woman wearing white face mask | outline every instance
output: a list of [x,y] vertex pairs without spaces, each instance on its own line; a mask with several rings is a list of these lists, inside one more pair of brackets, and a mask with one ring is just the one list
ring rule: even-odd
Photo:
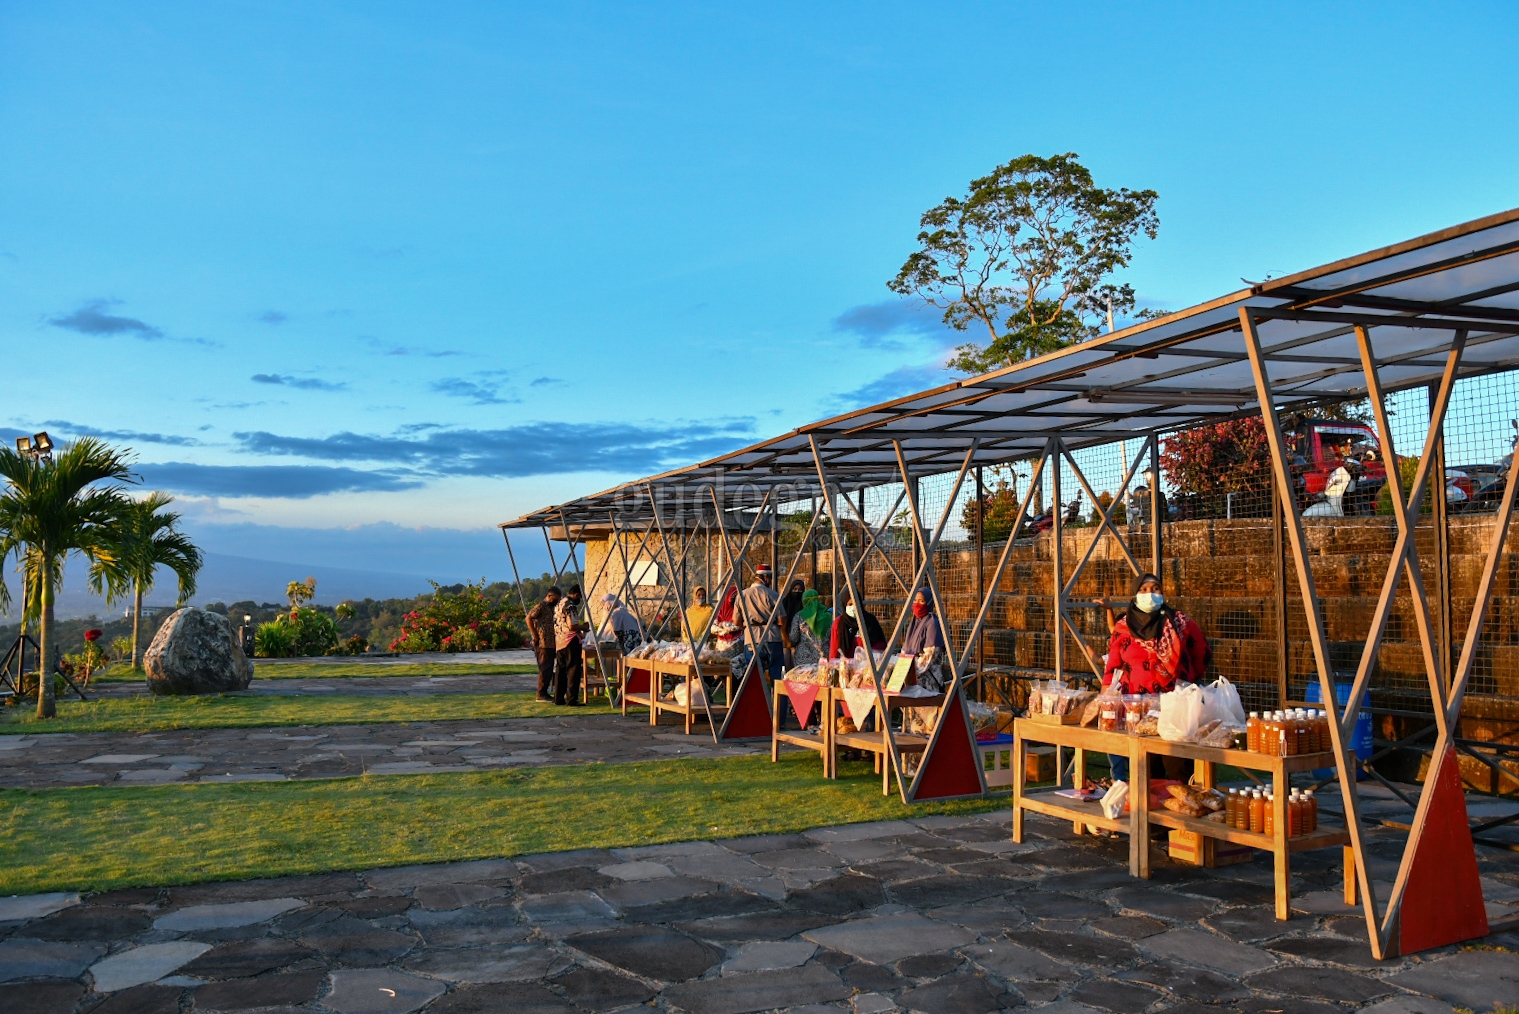
[[847,591],[842,591],[839,597],[844,606],[835,619],[831,630],[829,658],[852,658],[856,648],[868,644],[871,649],[878,651],[884,650],[886,646],[886,636],[876,616],[867,610],[858,610]]
[[1111,633],[1103,684],[1106,688],[1119,679],[1123,693],[1159,693],[1172,690],[1177,682],[1202,683],[1211,652],[1206,638],[1198,625],[1184,614],[1165,602],[1159,578],[1152,574],[1142,574],[1135,582],[1132,602],[1124,616],[1115,620],[1110,608],[1108,615]]
[[[1173,690],[1178,682],[1202,683],[1212,650],[1197,623],[1165,602],[1159,578],[1145,573],[1135,580],[1132,602],[1124,616],[1115,620],[1111,606],[1107,614],[1111,633],[1103,684],[1124,693],[1156,694]],[[1192,763],[1184,759],[1152,757],[1151,776],[1187,780]],[[1129,758],[1110,754],[1113,778],[1127,781],[1129,774]]]

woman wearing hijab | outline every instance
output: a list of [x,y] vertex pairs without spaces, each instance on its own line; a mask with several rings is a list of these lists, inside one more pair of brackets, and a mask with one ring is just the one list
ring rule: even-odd
[[801,605],[792,616],[787,629],[793,652],[793,666],[814,664],[822,657],[824,642],[828,637],[832,620],[832,613],[824,606],[816,589],[806,589],[801,596]]
[[616,595],[609,593],[603,596],[602,602],[609,612],[608,622],[623,654],[629,654],[642,643],[642,629],[638,619]]
[[[872,650],[881,651],[886,648],[886,636],[876,616],[867,610],[857,609],[848,591],[842,591],[841,597],[844,604],[843,613],[835,618],[832,628],[829,651],[829,658],[853,657],[855,650],[868,644]],[[861,620],[863,615],[863,637],[861,633]]]
[[1160,693],[1172,690],[1178,682],[1201,683],[1212,651],[1199,626],[1185,614],[1166,603],[1159,578],[1152,574],[1143,574],[1136,579],[1131,603],[1125,615],[1115,621],[1113,610],[1108,606],[1108,617],[1111,633],[1103,682],[1104,688],[1117,685],[1121,693]]
[[[1159,577],[1149,573],[1140,575],[1134,583],[1131,604],[1123,617],[1115,619],[1113,610],[1104,599],[1111,633],[1103,680],[1103,687],[1121,693],[1157,694],[1173,690],[1178,683],[1202,683],[1212,651],[1198,623],[1165,602]],[[1153,758],[1160,770],[1152,770],[1152,776],[1185,779],[1192,764],[1181,758]],[[1129,761],[1126,756],[1110,755],[1113,778],[1124,781],[1129,777]]]
[[712,620],[714,610],[707,600],[707,592],[704,586],[697,586],[693,591],[692,601],[685,613],[686,632],[692,643],[699,643]]
[[794,579],[781,599],[780,628],[786,656],[791,659],[790,665],[804,664],[795,660],[795,642],[790,635],[794,619],[801,607],[806,584],[800,579]]
[[917,657],[918,684],[936,693],[944,688],[942,664],[945,646],[942,628],[934,611],[931,589],[921,587],[914,595],[912,603],[912,614],[903,643],[902,654]]

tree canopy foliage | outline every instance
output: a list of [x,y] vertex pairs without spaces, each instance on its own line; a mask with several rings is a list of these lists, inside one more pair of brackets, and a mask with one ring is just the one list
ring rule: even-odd
[[887,286],[899,295],[915,296],[943,310],[943,322],[958,331],[985,331],[986,342],[960,345],[949,366],[968,373],[981,373],[1056,350],[1099,333],[1106,315],[1136,316],[1133,287],[1108,281],[1113,272],[1130,264],[1132,240],[1141,232],[1153,239],[1158,231],[1155,190],[1100,189],[1074,152],[1047,157],[1026,154],[997,167],[991,174],[972,180],[964,198],[948,197],[920,217],[919,247]]

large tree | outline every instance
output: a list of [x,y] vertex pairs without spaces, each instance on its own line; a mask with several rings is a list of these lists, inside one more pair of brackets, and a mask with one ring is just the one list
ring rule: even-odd
[[134,669],[141,666],[140,623],[143,596],[154,588],[158,566],[168,567],[176,576],[178,584],[177,604],[182,605],[195,593],[196,577],[202,564],[202,553],[179,528],[179,514],[162,510],[173,500],[168,494],[154,492],[130,505],[115,529],[109,557],[92,567],[91,585],[98,592],[104,591],[109,601],[116,601],[130,593],[133,598],[133,615],[131,664]]
[[112,562],[115,532],[133,503],[118,483],[131,480],[126,455],[95,438],[85,437],[64,447],[55,458],[23,456],[8,447],[0,447],[0,475],[7,483],[0,497],[0,601],[10,599],[3,577],[3,563],[14,554],[26,574],[27,600],[23,607],[27,614],[38,618],[40,666],[37,714],[40,719],[56,715],[52,675],[54,600],[62,582],[65,559],[76,551],[98,566]]
[[1141,232],[1153,239],[1157,235],[1156,191],[1099,188],[1074,152],[1046,158],[1029,154],[997,167],[990,175],[972,180],[965,198],[948,197],[921,217],[917,249],[887,286],[897,294],[916,296],[943,310],[944,322],[959,331],[985,332],[986,344],[971,342],[961,346],[948,366],[972,374],[1003,367],[1094,336],[1107,318],[1133,315],[1136,300],[1131,286],[1108,281],[1113,272],[1130,264],[1132,240]]

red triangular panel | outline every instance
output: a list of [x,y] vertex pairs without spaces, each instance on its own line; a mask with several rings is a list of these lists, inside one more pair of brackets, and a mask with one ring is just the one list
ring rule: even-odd
[[983,788],[977,765],[982,762],[971,745],[971,736],[963,702],[958,693],[953,696],[940,721],[939,734],[930,743],[913,799],[918,800],[982,794]]
[[772,717],[763,679],[756,668],[751,666],[742,679],[732,706],[723,725],[719,738],[724,740],[732,739],[769,738],[772,734]]
[[1405,888],[1399,916],[1399,954],[1406,955],[1487,935],[1489,930],[1456,752],[1450,747],[1427,777],[1424,791],[1432,794]]
[[819,685],[788,680],[784,681],[788,698],[801,726],[805,729],[813,706],[821,690]]
[[631,666],[625,666],[626,685],[624,689],[624,693],[641,694],[648,694],[650,687],[650,670]]

